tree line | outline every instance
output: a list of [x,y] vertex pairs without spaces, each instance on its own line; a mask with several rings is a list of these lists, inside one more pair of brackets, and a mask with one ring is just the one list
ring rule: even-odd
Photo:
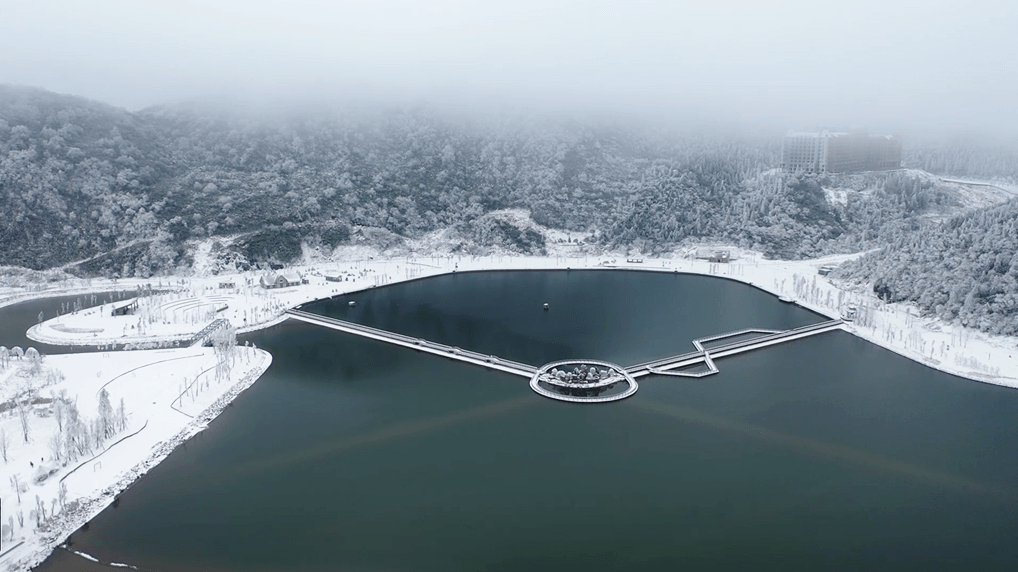
[[923,311],[949,322],[997,334],[1018,335],[1018,199],[1012,199],[1004,204],[955,217],[939,225],[926,225],[913,232],[899,236],[883,248],[840,267],[835,276],[860,283],[871,284],[874,292],[887,302],[912,301]]
[[[937,233],[939,221],[965,208],[957,195],[935,177],[918,171],[812,176],[780,172],[780,138],[665,134],[618,124],[513,117],[473,120],[451,117],[420,107],[347,114],[335,111],[277,113],[260,117],[182,106],[152,108],[134,113],[87,100],[31,89],[0,86],[0,244],[0,264],[41,270],[59,267],[83,276],[142,277],[189,270],[192,241],[212,239],[215,259],[234,268],[266,267],[296,261],[307,246],[328,249],[362,239],[392,245],[446,228],[474,254],[492,248],[540,255],[546,240],[533,226],[497,214],[507,209],[526,209],[535,224],[576,234],[592,249],[665,252],[685,244],[713,241],[760,250],[770,257],[798,258],[900,245]],[[906,150],[906,164],[942,174],[1018,181],[1015,154],[953,143],[939,146],[913,145]],[[928,300],[899,285],[886,295]],[[912,255],[910,265],[925,268],[934,262]],[[980,266],[972,266],[971,284],[981,283]],[[991,295],[977,290],[973,305]]]

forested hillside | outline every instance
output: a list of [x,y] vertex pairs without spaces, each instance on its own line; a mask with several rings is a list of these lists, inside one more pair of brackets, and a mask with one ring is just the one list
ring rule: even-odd
[[1000,181],[1018,186],[1018,153],[1014,152],[1015,142],[994,144],[986,142],[972,141],[958,141],[932,145],[916,146],[909,150],[904,159],[905,166],[917,168],[936,174]]
[[923,310],[949,322],[957,321],[963,325],[994,333],[1009,335],[1018,335],[1018,198],[1002,205],[951,219],[942,225],[929,226],[899,237],[886,247],[839,268],[837,277],[873,284],[873,291],[887,301],[913,301]]
[[525,208],[534,223],[588,237],[592,249],[663,251],[687,242],[718,241],[759,249],[772,256],[793,258],[876,247],[920,227],[924,221],[958,210],[958,196],[935,181],[906,172],[835,177],[790,177],[774,170],[780,151],[780,139],[754,140],[673,136],[604,124],[540,120],[526,117],[477,120],[455,119],[419,108],[344,115],[333,111],[274,113],[257,117],[181,106],[132,113],[90,101],[27,88],[0,87],[0,264],[40,269],[69,265],[69,272],[115,276],[147,276],[187,268],[192,243],[214,237],[217,255],[239,268],[293,262],[307,245],[326,250],[360,237],[395,242],[445,229],[477,249],[494,248],[539,254],[546,245],[531,223],[491,213]]
[[920,178],[909,172],[871,173],[855,175],[794,176],[774,171],[752,175],[737,171],[733,152],[649,171],[631,209],[606,232],[609,244],[615,247],[637,244],[650,251],[666,249],[684,241],[707,238],[749,247],[778,258],[800,258],[840,252],[855,252],[883,245],[891,238],[918,228],[923,220],[959,210],[959,197],[928,178]]

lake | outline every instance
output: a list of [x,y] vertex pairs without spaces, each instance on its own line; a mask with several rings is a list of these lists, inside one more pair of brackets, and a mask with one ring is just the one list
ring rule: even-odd
[[[75,550],[153,571],[329,570],[510,571],[710,568],[715,570],[892,568],[1013,570],[1018,566],[1018,392],[942,374],[839,331],[718,360],[719,374],[700,379],[646,377],[633,397],[609,404],[569,404],[533,394],[523,378],[290,320],[244,338],[273,353],[273,366],[216,420],[123,493],[116,508],[108,508],[70,539]],[[539,366],[550,361],[571,358],[601,359],[624,365],[690,351],[694,338],[750,327],[786,329],[827,319],[743,284],[712,277],[621,271],[536,271],[455,274],[384,287],[307,305],[303,309]],[[60,549],[39,570],[109,570]]]
[[28,338],[26,333],[29,328],[39,323],[39,313],[46,320],[68,313],[74,308],[87,309],[107,303],[128,299],[138,295],[135,291],[123,290],[125,291],[106,291],[84,294],[58,295],[15,304],[0,308],[0,344],[10,348],[19,346],[23,349],[34,347],[45,355],[95,351],[95,346],[60,346],[37,342]]

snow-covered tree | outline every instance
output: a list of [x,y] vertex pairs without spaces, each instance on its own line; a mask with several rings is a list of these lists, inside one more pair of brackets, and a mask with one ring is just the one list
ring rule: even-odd
[[41,373],[43,356],[35,347],[29,347],[24,353],[24,357],[29,363],[29,371],[31,375],[37,375]]
[[97,425],[98,431],[96,436],[99,446],[105,440],[116,434],[117,430],[117,425],[114,411],[110,401],[109,395],[104,387],[99,393],[98,414]]
[[15,406],[22,430],[24,440],[25,444],[30,442],[30,437],[31,427],[29,422],[28,413],[29,406],[25,400],[19,398],[15,400]]
[[211,340],[217,360],[215,375],[217,381],[229,380],[236,353],[236,329],[229,325],[225,327],[220,328],[211,334]]
[[[21,492],[21,485],[18,474],[13,474],[10,478],[11,485],[12,489],[16,492],[17,501],[19,505],[21,501],[20,496]],[[20,522],[20,516],[19,519]]]
[[125,403],[123,398],[121,398],[119,404],[115,417],[116,422],[118,430],[122,430],[126,429],[127,425],[127,415],[126,410]]
[[80,414],[75,401],[67,401],[67,412],[65,439],[65,449],[68,459],[72,461],[76,460],[80,457],[91,452],[92,450],[89,427],[86,421],[81,418]]
[[925,315],[935,316],[945,321],[996,334],[1011,335],[1018,333],[1018,198],[1006,203],[951,219],[941,224],[924,226],[913,232],[897,236],[889,246],[841,266],[836,273],[836,277],[870,285],[877,296],[887,302],[914,302]]
[[1,455],[5,464],[6,464],[8,460],[8,451],[10,443],[10,438],[4,429],[0,429],[0,457]]
[[54,409],[54,416],[58,426],[58,432],[63,434],[64,428],[64,421],[66,416],[67,390],[61,390],[59,394],[53,399]]
[[51,435],[48,445],[49,447],[51,456],[55,462],[60,462],[63,456],[64,446],[64,442],[63,435],[59,432]]

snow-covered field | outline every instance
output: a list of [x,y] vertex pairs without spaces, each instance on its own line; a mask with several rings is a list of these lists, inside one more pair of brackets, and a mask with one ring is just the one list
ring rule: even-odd
[[[838,317],[849,303],[859,307],[859,319],[845,327],[850,332],[928,366],[982,382],[1018,388],[1018,339],[988,335],[919,317],[914,307],[899,304],[883,305],[867,290],[852,291],[816,274],[820,265],[839,264],[851,255],[804,261],[769,261],[752,252],[732,250],[736,258],[728,265],[692,259],[692,248],[664,258],[641,258],[642,262],[627,262],[624,256],[584,256],[571,244],[542,257],[505,255],[462,257],[449,255],[389,257],[361,248],[358,260],[326,261],[287,270],[301,273],[308,284],[270,290],[259,287],[256,273],[174,279],[173,292],[140,298],[135,315],[111,317],[106,308],[67,313],[31,328],[30,338],[53,343],[101,346],[129,344],[133,347],[171,346],[185,342],[212,319],[227,318],[240,331],[257,330],[285,319],[284,310],[306,302],[401,281],[453,272],[499,269],[629,269],[714,275],[748,283],[831,317]],[[249,385],[267,368],[272,357],[255,348],[237,347],[229,378],[213,374],[218,359],[212,348],[103,352],[46,357],[32,375],[29,359],[13,360],[0,373],[0,397],[8,403],[31,382],[41,398],[51,399],[65,393],[85,418],[99,418],[99,390],[105,385],[114,409],[124,399],[127,423],[110,441],[72,462],[56,461],[51,437],[60,433],[53,401],[31,406],[29,442],[25,443],[19,412],[12,408],[0,415],[0,426],[10,442],[0,484],[3,497],[2,520],[5,526],[3,549],[23,543],[0,557],[2,569],[21,569],[41,559],[63,538],[111,502],[115,495],[213,417],[241,390]],[[151,282],[143,280],[108,282],[92,280],[91,290],[122,289]],[[10,289],[2,294],[11,303],[37,294]],[[324,275],[339,273],[341,281],[327,281]],[[36,483],[40,471],[51,474]],[[14,475],[22,492],[15,491]]]
[[[225,372],[213,348],[197,348],[120,352],[101,352],[48,356],[43,359],[11,359],[0,372],[0,384],[6,396],[30,390],[36,397],[20,411],[16,406],[0,414],[0,443],[3,447],[3,463],[0,467],[4,553],[0,565],[5,570],[24,570],[41,560],[62,540],[112,502],[117,494],[171,452],[179,443],[199,431],[241,391],[254,382],[272,361],[267,351],[239,345],[226,359],[233,362]],[[95,440],[103,421],[102,394],[105,389],[112,411],[111,436],[99,443]]]

